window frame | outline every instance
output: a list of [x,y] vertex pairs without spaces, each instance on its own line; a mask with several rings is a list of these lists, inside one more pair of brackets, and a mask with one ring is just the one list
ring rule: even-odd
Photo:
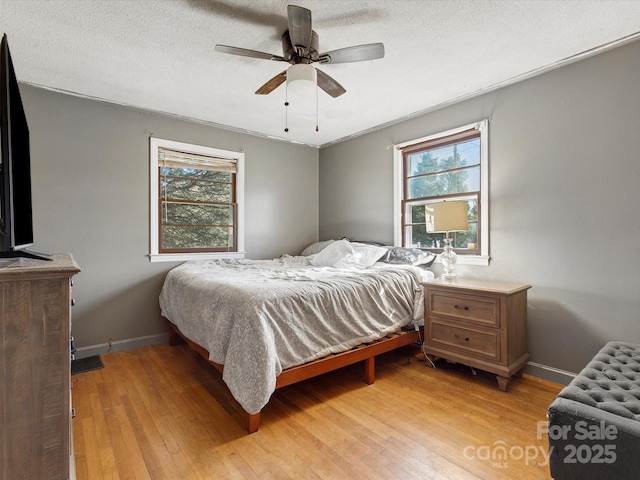
[[[439,140],[443,140],[447,137],[451,137],[472,129],[479,130],[480,146],[480,184],[478,218],[477,226],[480,249],[478,253],[465,254],[463,250],[458,252],[458,264],[481,265],[488,265],[490,260],[489,251],[489,159],[488,155],[489,149],[488,130],[489,118],[477,122],[394,145],[394,246],[411,246],[404,244],[404,229],[403,220],[407,206],[411,204],[405,197],[405,168],[404,151],[425,143],[435,143]],[[438,198],[445,199],[462,199],[470,196],[464,193],[443,196]],[[437,253],[439,249],[430,249]]]
[[[180,261],[227,258],[244,258],[245,254],[244,249],[244,153],[226,150],[153,137],[150,137],[150,248],[149,261],[154,262]],[[160,252],[160,213],[159,190],[160,179],[159,168],[159,148],[178,151],[191,154],[232,160],[236,161],[235,183],[231,186],[235,191],[236,250],[223,251],[202,250],[187,252]]]

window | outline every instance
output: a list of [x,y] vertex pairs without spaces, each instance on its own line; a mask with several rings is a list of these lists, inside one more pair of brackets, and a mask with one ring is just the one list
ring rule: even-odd
[[463,232],[451,232],[450,237],[460,263],[488,264],[488,161],[487,120],[478,123],[397,145],[395,155],[396,200],[395,237],[396,245],[421,248],[438,253],[442,251],[445,233],[426,233],[425,205],[436,202],[457,200],[466,202],[469,228]]
[[150,144],[151,240],[151,261],[181,261],[199,258],[244,257],[243,224],[243,173],[244,153],[235,152],[166,140],[151,138]]

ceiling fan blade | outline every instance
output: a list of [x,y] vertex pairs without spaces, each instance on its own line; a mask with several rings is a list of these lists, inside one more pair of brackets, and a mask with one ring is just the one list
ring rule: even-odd
[[378,59],[384,57],[384,45],[381,43],[373,43],[371,44],[360,45],[342,48],[321,54],[318,60],[321,63],[333,63],[331,64],[354,62]]
[[256,94],[265,95],[270,93],[283,83],[286,79],[286,69],[272,78],[268,81],[255,92]]
[[214,47],[217,52],[242,56],[254,58],[270,60],[277,61],[286,61],[283,57],[273,54],[253,50],[237,47],[235,47],[224,45],[219,44]]
[[307,54],[311,46],[312,34],[312,28],[311,11],[305,8],[293,5],[289,5],[287,10],[288,14],[288,19],[289,35],[292,44],[300,53]]
[[334,79],[325,73],[320,70],[316,68],[317,74],[317,81],[318,87],[334,98],[346,93],[346,90]]

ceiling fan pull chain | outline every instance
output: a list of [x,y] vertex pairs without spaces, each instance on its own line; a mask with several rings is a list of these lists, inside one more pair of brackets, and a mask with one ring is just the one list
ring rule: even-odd
[[316,97],[316,127],[315,129],[317,133],[319,130],[319,128],[318,123],[319,125],[318,116],[318,90],[317,85],[315,89]]
[[288,108],[289,104],[288,99],[288,87],[289,86],[285,85],[285,104],[284,102],[285,108],[285,130],[284,128],[285,133],[288,133],[289,129],[288,128]]

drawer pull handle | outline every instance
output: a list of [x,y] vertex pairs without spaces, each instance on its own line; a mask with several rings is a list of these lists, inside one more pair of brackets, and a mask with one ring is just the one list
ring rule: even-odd
[[468,311],[469,309],[469,307],[465,305],[463,306],[458,305],[454,305],[454,307],[455,309],[466,310]]
[[469,337],[463,337],[457,334],[454,335],[457,340],[469,341]]

